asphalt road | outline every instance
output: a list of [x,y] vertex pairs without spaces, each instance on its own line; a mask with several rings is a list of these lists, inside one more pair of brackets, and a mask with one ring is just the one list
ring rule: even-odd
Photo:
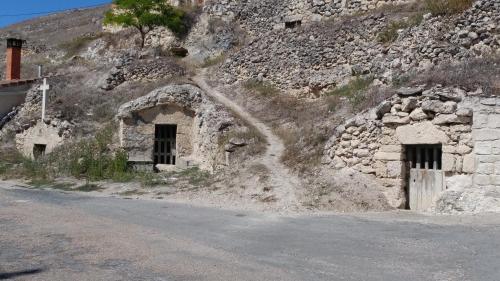
[[500,280],[500,219],[496,216],[474,217],[429,217],[408,213],[349,215],[284,216],[222,210],[163,202],[94,197],[84,195],[16,188],[0,182],[0,279],[29,280],[273,280],[378,280],[382,281],[401,280]]

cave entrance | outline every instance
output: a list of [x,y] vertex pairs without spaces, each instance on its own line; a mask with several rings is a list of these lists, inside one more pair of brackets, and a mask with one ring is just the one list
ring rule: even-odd
[[176,155],[177,125],[155,125],[155,132],[154,155],[154,164],[176,165]]
[[432,145],[408,145],[405,147],[406,155],[407,178],[406,191],[406,208],[411,210],[422,211],[427,209],[432,206],[439,195],[445,188],[444,172],[442,169],[442,144]]
[[285,22],[285,28],[290,29],[296,28],[301,26],[302,25],[302,21],[301,20],[298,20],[294,21],[289,21]]
[[35,160],[40,158],[41,157],[45,155],[46,151],[47,144],[34,144],[33,149],[33,156]]

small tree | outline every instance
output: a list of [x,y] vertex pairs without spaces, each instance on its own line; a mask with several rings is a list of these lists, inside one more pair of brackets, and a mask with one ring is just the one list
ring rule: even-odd
[[175,8],[168,4],[166,0],[113,0],[114,8],[106,12],[104,22],[106,24],[111,24],[126,27],[133,27],[139,31],[141,36],[141,48],[143,48],[145,44],[145,39],[148,33],[152,31],[156,27],[162,26],[166,27],[174,33],[178,37],[183,35],[188,31],[186,13],[182,10]]

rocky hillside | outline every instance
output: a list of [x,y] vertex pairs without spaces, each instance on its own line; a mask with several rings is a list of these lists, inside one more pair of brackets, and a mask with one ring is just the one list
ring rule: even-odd
[[[170,84],[195,84],[193,77],[205,72],[210,79],[210,84],[268,127],[285,145],[281,160],[292,173],[303,180],[298,192],[301,206],[308,208],[347,210],[378,210],[391,208],[383,186],[377,185],[355,171],[336,174],[324,162],[324,154],[333,156],[331,139],[336,135],[335,128],[354,115],[378,104],[405,86],[432,89],[460,89],[465,92],[488,95],[500,95],[500,2],[495,0],[464,0],[442,1],[456,6],[434,6],[431,1],[354,0],[343,1],[302,0],[298,1],[246,0],[211,0],[199,9],[189,9],[195,19],[190,33],[180,40],[163,28],[155,29],[146,39],[146,48],[140,49],[138,42],[139,36],[134,30],[106,27],[102,25],[103,14],[109,7],[81,10],[39,18],[0,29],[0,37],[13,36],[28,40],[27,47],[23,51],[23,77],[34,77],[36,64],[44,64],[52,86],[48,104],[49,122],[73,140],[85,139],[115,121],[120,106]],[[217,190],[233,199],[252,202],[258,199],[271,204],[277,199],[267,193],[272,187],[262,187],[260,181],[265,182],[265,169],[258,165],[244,168],[234,164],[217,175]],[[27,103],[22,107],[14,109],[8,122],[0,132],[1,146],[12,146],[15,134],[35,126],[40,112],[40,99],[35,86],[28,94]],[[235,113],[235,124],[251,129],[245,136],[259,141],[241,158],[247,160],[260,154],[265,142],[257,137],[249,124],[244,124]],[[244,188],[245,184],[259,186],[250,192]],[[410,120],[411,111],[403,110],[406,119]],[[189,51],[186,57],[178,55],[183,50]],[[201,194],[211,194],[212,189],[206,189]],[[111,147],[118,147],[117,138]]]

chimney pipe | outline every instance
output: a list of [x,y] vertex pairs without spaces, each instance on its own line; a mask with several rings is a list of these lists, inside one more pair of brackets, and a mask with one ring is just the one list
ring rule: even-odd
[[24,41],[19,39],[12,38],[8,38],[7,41],[6,67],[6,80],[17,80],[21,79],[21,51]]

